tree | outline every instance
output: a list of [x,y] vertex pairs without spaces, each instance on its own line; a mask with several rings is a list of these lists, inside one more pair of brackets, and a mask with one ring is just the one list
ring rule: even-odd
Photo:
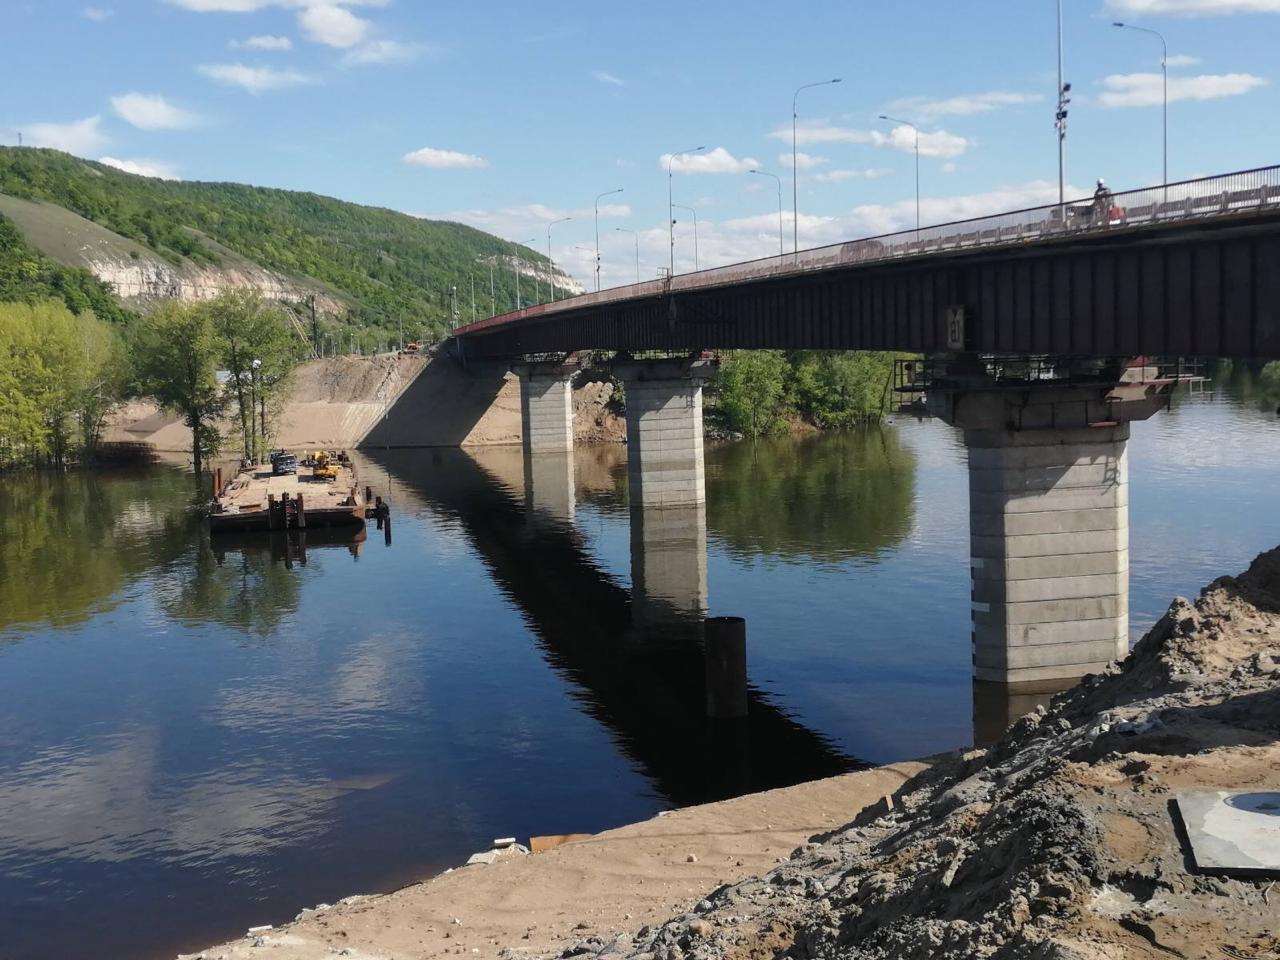
[[867,352],[823,352],[805,351],[793,354],[790,359],[793,372],[795,401],[798,412],[820,429],[838,429],[878,420],[885,412],[888,395],[886,388],[893,372],[894,354]]
[[732,429],[754,438],[784,430],[789,408],[787,385],[790,372],[785,355],[778,351],[743,351],[737,353],[721,369],[717,382],[720,404]]
[[192,432],[193,467],[198,478],[202,474],[204,462],[218,451],[221,438],[215,421],[225,412],[228,396],[218,383],[216,372],[224,348],[215,328],[211,311],[205,306],[169,301],[140,320],[135,327],[134,354],[139,385],[143,393],[153,397],[161,404],[179,413]]
[[281,307],[264,300],[257,290],[244,290],[225,293],[207,305],[222,346],[221,362],[228,374],[227,387],[231,392],[239,422],[245,458],[259,458],[266,445],[265,423],[260,448],[254,449],[251,443],[255,399],[260,411],[275,406],[274,401],[282,390],[294,365],[295,341],[289,326],[290,321]]

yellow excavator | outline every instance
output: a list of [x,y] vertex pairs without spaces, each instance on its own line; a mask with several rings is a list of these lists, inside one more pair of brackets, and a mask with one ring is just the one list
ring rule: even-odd
[[337,466],[329,452],[321,450],[315,451],[312,459],[313,463],[312,472],[313,479],[317,481],[334,482],[337,478]]

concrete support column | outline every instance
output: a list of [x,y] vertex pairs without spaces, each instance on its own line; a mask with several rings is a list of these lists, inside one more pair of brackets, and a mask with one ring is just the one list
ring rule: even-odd
[[534,454],[553,453],[562,454],[573,450],[572,369],[559,364],[528,363],[513,365],[512,369],[520,378],[522,438],[526,452]]
[[641,502],[646,508],[698,504],[705,501],[705,480],[703,454],[702,385],[714,372],[714,365],[705,361],[675,360],[617,362],[612,370],[624,381],[626,412],[629,489],[632,502]]
[[965,435],[969,463],[973,665],[975,679],[1005,683],[1041,682],[1082,676],[1128,654],[1128,531],[1127,422],[1111,425],[1057,429],[967,429]]

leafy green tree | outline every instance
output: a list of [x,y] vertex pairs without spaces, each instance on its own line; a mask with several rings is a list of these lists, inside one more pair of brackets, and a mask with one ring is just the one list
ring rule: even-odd
[[717,379],[716,389],[720,407],[723,411],[731,428],[753,438],[784,431],[790,409],[788,386],[790,371],[785,354],[777,351],[742,351],[735,354],[721,369]]
[[890,353],[868,352],[805,352],[794,353],[790,358],[793,374],[793,390],[797,412],[819,429],[837,429],[879,420],[885,412],[890,394],[888,389],[893,372],[895,355]]
[[228,375],[227,388],[231,393],[239,423],[245,457],[260,458],[267,445],[267,436],[260,436],[257,450],[251,447],[251,437],[256,435],[253,425],[257,410],[276,409],[280,398],[286,389],[296,360],[296,339],[290,329],[290,321],[283,308],[267,301],[255,290],[227,292],[206,305],[221,343],[221,362]]
[[136,323],[133,345],[137,379],[142,391],[163,405],[179,413],[192,432],[193,469],[199,479],[206,460],[218,452],[221,439],[216,420],[225,412],[229,395],[219,385],[216,374],[224,350],[211,311],[204,305],[169,301]]

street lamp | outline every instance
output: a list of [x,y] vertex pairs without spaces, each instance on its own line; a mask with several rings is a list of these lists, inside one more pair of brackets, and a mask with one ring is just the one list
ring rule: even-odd
[[600,289],[600,269],[601,267],[599,249],[599,231],[598,227],[599,209],[599,200],[604,197],[624,192],[624,188],[618,188],[597,195],[594,206],[595,228],[595,244],[596,248],[595,259],[595,271],[596,289],[598,293]]
[[793,95],[793,252],[798,254],[798,181],[797,142],[798,96],[803,90],[819,86],[834,84],[842,82],[842,78],[834,78],[834,79],[805,84],[798,87]]
[[668,217],[669,233],[669,278],[674,277],[674,234],[672,168],[673,161],[678,157],[699,152],[706,149],[705,145],[669,154],[668,159],[669,213]]
[[780,258],[784,256],[783,241],[783,227],[782,194],[781,179],[776,175],[763,170],[753,169],[748,171],[751,174],[759,175],[773,178],[776,182],[777,189],[779,244],[779,254]]
[[[536,266],[536,262],[533,265],[535,280],[535,304],[541,302],[540,297],[540,278]],[[536,249],[537,238],[535,237],[524,241],[525,245],[532,249]]]
[[1063,81],[1064,42],[1063,35],[1063,13],[1062,0],[1057,0],[1057,111],[1055,115],[1055,125],[1058,135],[1059,214],[1062,226],[1065,227],[1065,142],[1068,112],[1067,107],[1070,102],[1069,93],[1072,85]]
[[257,463],[257,450],[258,446],[255,410],[257,403],[257,387],[260,369],[262,365],[260,359],[254,358],[251,363],[251,388],[250,421],[251,450],[248,455],[253,462]]
[[615,227],[615,231],[620,232],[628,233],[632,235],[635,243],[635,254],[636,284],[640,283],[639,232],[620,227]]
[[1163,34],[1155,30],[1122,22],[1114,22],[1113,26],[1117,28],[1128,29],[1152,35],[1160,40],[1162,47],[1162,58],[1161,62],[1163,85],[1163,176],[1162,183],[1167,185],[1169,181],[1168,174],[1168,102],[1167,43]]
[[920,135],[919,128],[914,123],[887,115],[881,114],[878,119],[906,126],[912,129],[914,133],[915,170],[916,206],[916,230],[918,235],[921,226],[920,211]]
[[695,253],[695,271],[699,270],[698,240],[697,221],[697,214],[695,209],[687,205],[673,204],[675,208],[687,210],[693,214]]
[[[547,227],[547,252],[550,270],[554,270],[554,262],[552,258],[551,233],[552,226],[565,222],[570,221],[573,217],[567,216],[551,221]],[[554,303],[556,299],[553,275],[552,273],[551,294],[551,298]]]
[[520,262],[520,257],[518,244],[511,242],[515,253],[513,264],[513,270],[515,278],[515,305],[517,311],[521,309],[520,286],[520,272],[519,268]]

